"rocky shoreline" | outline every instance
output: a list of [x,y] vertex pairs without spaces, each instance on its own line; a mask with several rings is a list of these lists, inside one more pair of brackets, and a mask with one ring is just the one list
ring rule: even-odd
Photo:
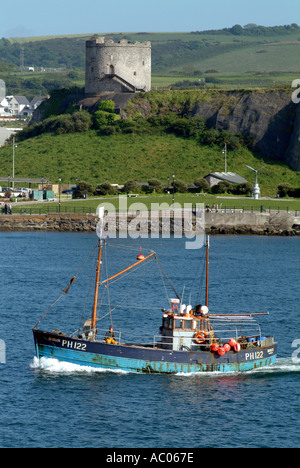
[[[219,235],[243,235],[300,236],[300,217],[290,213],[241,213],[205,213],[204,217],[188,214],[180,216],[171,214],[166,217],[166,213],[159,213],[155,217],[151,213],[136,215],[132,214],[118,215],[114,216],[110,215],[105,218],[105,229],[115,234],[126,233],[130,234],[139,232],[144,234],[173,234],[190,235],[195,232],[197,227],[197,233],[202,233],[205,225],[205,233]],[[95,232],[98,221],[97,216],[92,214],[44,214],[42,215],[0,215],[0,231],[50,231],[63,232]]]

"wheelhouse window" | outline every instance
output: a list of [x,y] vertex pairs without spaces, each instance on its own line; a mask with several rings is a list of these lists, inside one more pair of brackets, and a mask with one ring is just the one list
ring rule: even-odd
[[177,320],[179,319],[175,320],[175,329],[182,329],[183,321],[184,320]]
[[185,320],[184,323],[184,329],[187,330],[191,330],[192,328],[192,320]]

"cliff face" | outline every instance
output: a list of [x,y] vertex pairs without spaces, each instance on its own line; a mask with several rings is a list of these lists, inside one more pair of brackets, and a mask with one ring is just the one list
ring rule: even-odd
[[294,169],[298,171],[300,171],[300,104],[294,104],[295,107],[297,107],[293,133],[290,142],[286,155],[286,160],[290,166]]
[[285,160],[293,169],[300,170],[300,163],[299,154],[296,150],[297,142],[299,146],[298,138],[300,134],[300,113],[296,112],[297,107],[291,100],[291,93],[279,90],[270,90],[268,91],[253,91],[246,93],[235,92],[232,96],[229,95],[227,100],[218,103],[198,103],[194,106],[193,114],[204,116],[207,120],[209,126],[222,130],[227,130],[233,133],[246,135],[252,138],[254,150],[265,156],[269,156],[273,159]]
[[[208,126],[220,130],[227,130],[236,134],[241,134],[251,137],[253,144],[253,150],[272,159],[285,160],[294,170],[300,170],[300,104],[296,105],[292,101],[292,92],[288,89],[262,89],[260,90],[224,91],[211,90],[211,92],[207,91],[189,92],[182,92],[185,97],[185,105],[183,96],[179,106],[174,107],[174,104],[160,101],[158,106],[156,106],[155,113],[164,113],[168,111],[187,114],[193,116],[200,116],[206,119]],[[145,115],[144,107],[140,99],[138,110]],[[151,114],[153,109],[146,113]]]

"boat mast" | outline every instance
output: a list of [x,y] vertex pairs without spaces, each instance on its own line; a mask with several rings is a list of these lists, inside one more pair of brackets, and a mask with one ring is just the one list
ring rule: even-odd
[[207,237],[206,248],[206,306],[208,307],[209,286],[209,245],[209,236]]
[[94,300],[91,325],[91,330],[95,330],[96,326],[96,317],[97,313],[98,295],[99,286],[100,272],[101,265],[102,245],[102,241],[100,238],[99,243],[99,247],[97,264],[96,275],[95,287]]

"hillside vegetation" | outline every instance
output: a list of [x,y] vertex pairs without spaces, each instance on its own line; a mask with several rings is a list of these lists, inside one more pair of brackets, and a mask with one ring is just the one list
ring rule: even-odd
[[[43,104],[44,116],[43,120],[26,128],[16,136],[18,145],[15,151],[15,177],[47,178],[56,184],[60,176],[63,183],[75,184],[76,179],[97,185],[105,182],[123,184],[131,179],[146,183],[151,179],[157,179],[164,184],[174,173],[177,180],[190,184],[212,172],[224,172],[225,162],[223,151],[226,143],[228,149],[227,160],[227,171],[238,173],[251,183],[254,184],[254,174],[246,168],[246,164],[256,168],[266,164],[267,166],[259,175],[263,195],[276,196],[279,184],[288,183],[295,188],[300,188],[300,172],[293,171],[283,162],[251,152],[252,140],[249,136],[209,127],[204,117],[190,114],[191,109],[197,101],[207,103],[213,100],[229,106],[233,105],[226,93],[215,91],[187,92],[153,92],[139,95],[127,105],[123,112],[128,118],[123,119],[115,113],[113,101],[101,101],[98,105],[98,109],[92,113],[77,110],[76,95],[67,90],[53,91],[53,96]],[[0,175],[12,175],[12,148],[11,143],[0,149]],[[61,115],[61,107],[64,103],[69,105]],[[143,107],[145,115],[140,112]]]
[[[224,171],[224,157],[221,146],[217,144],[204,145],[192,138],[186,138],[172,134],[122,133],[117,133],[110,135],[101,135],[95,130],[89,130],[83,133],[63,134],[47,133],[19,142],[15,154],[15,177],[43,177],[48,178],[55,184],[60,176],[63,183],[75,184],[76,179],[88,182],[92,184],[102,184],[107,178],[110,183],[122,184],[129,180],[137,180],[141,182],[146,182],[150,179],[156,178],[167,184],[167,178],[175,174],[177,180],[181,180],[187,183],[192,183],[197,179],[215,171]],[[264,196],[275,196],[277,192],[277,186],[283,182],[288,182],[295,187],[300,187],[299,174],[282,163],[263,160],[245,147],[228,151],[228,171],[237,172],[247,180],[254,184],[254,174],[246,168],[245,164],[256,167],[268,163],[267,168],[260,173],[260,185]],[[12,149],[10,144],[0,150],[0,175],[12,174]]]
[[[125,38],[131,41],[152,41],[152,62],[153,86],[168,86],[186,79],[194,83],[205,80],[206,87],[246,87],[268,86],[285,83],[289,84],[296,78],[300,68],[300,28],[297,24],[283,26],[265,27],[250,24],[244,27],[238,25],[214,31],[196,31],[184,33],[136,33],[100,34],[116,41]],[[43,95],[56,88],[84,85],[85,42],[92,34],[74,36],[10,39],[0,38],[0,78],[6,81],[9,94],[26,94],[29,98],[35,95]],[[35,66],[36,73],[24,73],[19,70],[21,45],[24,49],[24,66]]]

